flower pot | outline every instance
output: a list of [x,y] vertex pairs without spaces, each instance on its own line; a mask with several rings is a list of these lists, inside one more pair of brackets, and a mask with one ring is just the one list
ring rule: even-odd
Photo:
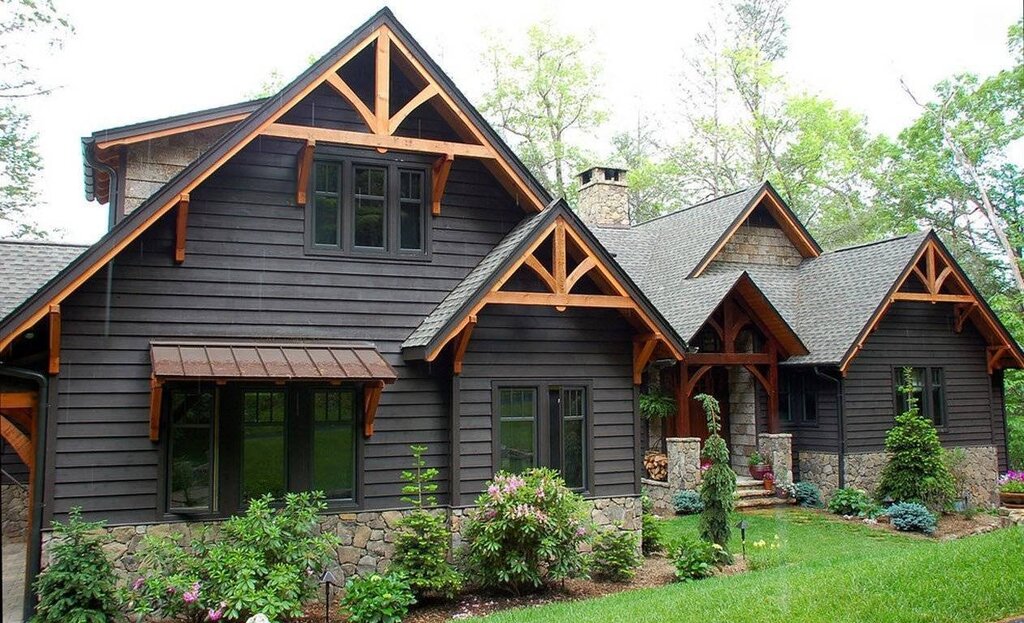
[[765,475],[773,470],[770,464],[759,464],[755,465],[749,466],[749,472],[752,478],[756,480],[763,480]]
[[1024,508],[1024,493],[999,492],[1000,505],[1007,508]]
[[776,496],[780,499],[788,499],[789,494],[786,488],[782,487],[778,487],[775,491]]
[[775,488],[773,480],[765,479],[763,483],[764,489],[767,491],[774,491]]

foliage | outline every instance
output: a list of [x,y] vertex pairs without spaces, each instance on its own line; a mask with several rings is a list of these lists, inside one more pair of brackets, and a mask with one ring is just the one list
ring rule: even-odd
[[661,525],[661,519],[653,514],[653,504],[650,498],[646,493],[641,496],[641,506],[642,510],[641,521],[641,547],[643,555],[650,555],[665,550],[665,541]]
[[591,562],[595,577],[616,581],[627,581],[634,577],[637,569],[642,563],[642,558],[638,552],[638,537],[632,532],[622,530],[620,525],[598,532],[594,539]]
[[847,486],[838,490],[833,494],[827,506],[829,512],[839,515],[868,517],[878,512],[879,508],[871,499],[865,491]]
[[681,173],[675,160],[670,157],[670,151],[661,139],[663,125],[649,116],[639,114],[635,132],[624,132],[613,136],[613,148],[612,163],[626,167],[628,171],[626,176],[628,201],[631,224],[639,224],[668,212],[684,207],[685,189],[680,186]]
[[819,487],[811,482],[802,481],[795,483],[793,497],[800,506],[807,508],[819,508],[823,506],[823,500],[821,491]]
[[892,524],[897,530],[921,532],[927,534],[932,534],[937,526],[937,518],[924,505],[912,502],[901,502],[890,506],[884,513],[889,516]]
[[699,492],[691,490],[682,490],[674,494],[672,500],[676,513],[684,515],[688,515],[700,513],[705,509]]
[[318,514],[326,508],[322,492],[287,493],[283,505],[277,506],[270,495],[251,500],[244,515],[231,517],[222,524],[220,533],[215,539],[204,533],[193,540],[187,550],[180,546],[176,537],[147,537],[139,577],[134,584],[133,609],[137,612],[202,621],[202,610],[212,619],[240,619],[260,612],[273,620],[301,615],[303,603],[313,598],[317,589],[316,577],[310,570],[325,568],[339,542],[335,535],[318,531]]
[[120,616],[112,564],[105,554],[102,546],[111,539],[103,531],[103,524],[81,521],[81,509],[75,506],[69,513],[67,523],[53,522],[54,538],[51,551],[53,562],[36,578],[33,588],[39,599],[33,623],[101,623],[118,620]]
[[414,471],[404,471],[401,477],[407,484],[403,486],[403,500],[412,504],[415,510],[400,521],[390,570],[400,572],[416,594],[422,596],[433,593],[449,598],[455,597],[461,586],[461,577],[449,560],[451,537],[444,516],[430,513],[422,508],[426,504],[432,505],[437,501],[431,494],[438,488],[435,479],[438,473],[435,468],[427,468],[423,456],[427,447],[413,445],[411,449],[414,457]]
[[999,491],[1005,493],[1024,493],[1024,471],[1015,471],[1011,470],[998,479]]
[[408,612],[409,606],[416,602],[412,589],[400,573],[389,573],[384,575],[374,574],[367,577],[352,576],[346,583],[344,594],[340,601],[342,608],[347,614],[347,621],[354,623],[399,623]]
[[752,467],[760,466],[766,464],[767,462],[764,456],[758,451],[754,451],[748,458],[748,464]]
[[578,548],[589,536],[583,498],[568,489],[556,471],[545,468],[532,468],[519,475],[499,472],[476,501],[477,507],[471,514],[465,528],[467,576],[485,588],[498,588],[516,594],[541,587],[545,582],[586,576],[586,561]]
[[1008,459],[1010,468],[1020,470],[1024,470],[1024,416],[1017,416],[1015,417],[1008,417],[1007,422],[1008,448]]
[[700,496],[705,509],[701,512],[700,529],[700,537],[726,548],[731,532],[729,516],[734,506],[734,494],[736,486],[736,475],[729,465],[729,451],[724,440],[719,434],[721,428],[719,403],[715,398],[706,394],[700,394],[694,397],[702,404],[708,419],[709,436],[702,451],[702,458],[711,462],[711,466],[705,471],[702,478]]
[[890,499],[897,501],[920,501],[932,508],[941,509],[956,496],[952,477],[943,461],[943,453],[936,429],[930,421],[920,415],[916,399],[913,393],[911,370],[904,369],[904,385],[899,389],[906,395],[907,411],[895,417],[895,425],[887,432],[885,445],[888,455],[888,460],[882,472],[876,495],[879,500]]
[[783,543],[777,533],[771,540],[760,539],[751,543],[750,550],[746,557],[748,568],[755,571],[775,568],[780,566],[785,562],[784,547]]
[[642,416],[647,419],[663,419],[674,415],[676,410],[676,404],[673,397],[660,391],[661,390],[652,389],[640,395],[639,400],[639,409]]
[[714,574],[716,566],[727,563],[730,558],[723,546],[706,540],[690,537],[684,537],[674,545],[671,551],[671,556],[675,569],[675,575],[678,580],[685,582],[709,577]]
[[557,196],[563,197],[574,205],[577,188],[574,176],[584,169],[588,159],[579,146],[578,139],[599,127],[605,119],[599,88],[599,63],[595,63],[587,42],[570,35],[557,32],[548,22],[528,28],[525,50],[512,51],[504,42],[509,38],[494,39],[484,57],[484,69],[491,77],[491,85],[480,108],[513,145],[530,172]]

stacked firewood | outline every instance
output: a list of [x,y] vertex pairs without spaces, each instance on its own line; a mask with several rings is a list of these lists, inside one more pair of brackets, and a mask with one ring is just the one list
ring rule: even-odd
[[644,466],[650,478],[654,480],[666,481],[668,472],[668,459],[665,453],[654,451],[647,451],[644,457]]

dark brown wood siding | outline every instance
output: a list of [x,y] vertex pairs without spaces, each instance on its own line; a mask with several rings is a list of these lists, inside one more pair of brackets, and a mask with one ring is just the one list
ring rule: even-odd
[[[400,357],[400,344],[419,323],[524,214],[479,162],[458,158],[451,171],[441,216],[432,219],[433,252],[430,262],[306,255],[303,243],[303,210],[294,204],[297,142],[260,138],[192,193],[188,227],[187,258],[181,267],[173,263],[173,211],[119,255],[109,270],[100,272],[63,303],[63,333],[54,468],[50,478],[55,499],[50,507],[58,518],[79,504],[92,516],[115,522],[151,521],[158,518],[159,446],[148,441],[149,341],[155,338],[304,338],[373,341],[399,374],[399,380],[383,392],[373,438],[365,443],[364,507],[383,508],[399,505],[399,472],[409,466],[409,443],[428,444],[428,463],[441,469],[441,480],[448,479],[450,367],[433,375],[425,365],[407,366]],[[447,485],[442,481],[439,499],[446,503]]]
[[592,388],[592,471],[594,479],[589,494],[601,496],[634,494],[636,489],[633,387],[631,377],[632,329],[616,311],[571,308],[561,313],[549,308],[514,306],[488,306],[481,313],[465,356],[461,384],[460,418],[461,504],[471,504],[495,471],[492,454],[492,382],[509,381],[566,382],[590,383]]
[[986,372],[986,342],[972,325],[966,325],[961,333],[954,332],[953,307],[948,304],[896,302],[887,313],[850,366],[845,381],[845,414],[848,452],[877,451],[883,449],[886,431],[892,426],[895,412],[894,385],[894,369],[903,366],[940,366],[944,368],[947,423],[940,431],[940,437],[945,445],[992,445],[998,443],[994,431],[1002,422],[1001,410],[991,391],[992,379]]
[[1004,472],[1008,470],[1007,443],[1007,425],[1005,407],[1005,394],[1004,375],[1003,371],[996,371],[992,376],[991,390],[992,402],[992,418],[993,440],[997,450],[999,471]]

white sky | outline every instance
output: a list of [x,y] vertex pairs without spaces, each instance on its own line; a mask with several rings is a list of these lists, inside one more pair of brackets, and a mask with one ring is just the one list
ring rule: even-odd
[[[43,202],[34,216],[43,227],[62,230],[54,237],[76,242],[93,242],[106,230],[107,208],[83,200],[80,137],[101,129],[241,101],[277,69],[287,81],[303,70],[311,53],[320,56],[380,8],[380,0],[258,2],[98,0],[87,2],[57,1],[78,30],[63,49],[42,61],[43,83],[62,86],[56,93],[30,102],[45,168],[39,183]],[[874,131],[894,134],[916,117],[916,110],[898,85],[903,75],[920,98],[940,79],[962,70],[987,74],[1009,65],[1005,31],[1023,13],[1021,0],[924,1],[864,0],[858,3],[793,0],[789,10],[789,54],[783,69],[793,86],[832,98],[842,106],[866,114]],[[437,2],[394,0],[389,4],[404,25],[473,101],[478,101],[485,86],[479,74],[479,59],[486,44],[485,31],[518,38],[527,26],[543,18],[591,40],[603,73],[610,122],[593,143],[602,146],[613,133],[633,126],[641,103],[645,113],[669,113],[676,105],[682,53],[711,15],[709,0],[663,3],[636,0],[615,3],[524,0],[497,5],[479,1]]]

